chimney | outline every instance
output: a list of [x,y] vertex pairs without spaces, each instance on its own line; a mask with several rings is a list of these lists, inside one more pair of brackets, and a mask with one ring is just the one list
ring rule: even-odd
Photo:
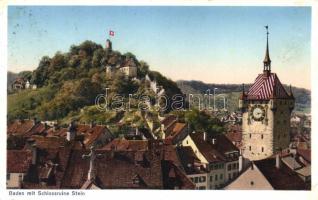
[[281,163],[280,158],[279,154],[276,154],[276,168],[279,169],[280,167],[280,161]]
[[93,128],[95,124],[94,125],[94,121],[91,121],[90,124],[90,128]]
[[243,157],[241,154],[239,157],[239,163],[238,161],[239,167],[239,172],[241,172],[243,168]]
[[139,131],[137,127],[136,126],[135,134],[136,136],[139,135]]
[[74,122],[71,122],[69,125],[67,133],[67,138],[65,138],[69,141],[73,141],[75,139],[76,133],[76,128]]
[[206,132],[203,132],[203,140],[206,141],[207,140],[207,136]]
[[213,137],[212,142],[213,145],[216,144],[216,139],[214,138]]
[[37,118],[33,118],[33,124],[34,126],[37,122]]

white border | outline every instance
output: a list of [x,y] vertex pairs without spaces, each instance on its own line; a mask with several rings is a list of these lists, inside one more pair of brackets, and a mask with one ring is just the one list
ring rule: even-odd
[[[233,1],[224,0],[208,1],[181,0],[167,1],[141,0],[132,2],[127,0],[112,1],[92,0],[94,1],[82,0],[77,0],[76,2],[69,0],[22,0],[8,1],[0,0],[0,18],[1,22],[0,35],[0,72],[1,76],[0,81],[1,92],[0,117],[0,128],[2,135],[2,140],[0,140],[1,157],[0,168],[0,199],[54,199],[52,198],[65,199],[73,198],[80,199],[129,199],[133,198],[144,199],[186,199],[203,199],[207,198],[220,199],[249,199],[253,198],[262,199],[286,199],[290,200],[295,199],[318,199],[318,186],[317,171],[318,161],[317,146],[318,132],[317,125],[318,101],[317,92],[318,80],[317,76],[318,72],[317,68],[318,64],[317,60],[318,50],[318,33],[317,29],[318,21],[318,1],[296,1],[282,0],[278,1],[274,0],[248,1],[239,0]],[[312,156],[313,160],[312,165],[312,191],[229,191],[184,191],[132,190],[114,190],[92,191],[85,191],[85,196],[68,197],[50,196],[20,197],[8,196],[8,191],[5,184],[6,172],[6,114],[7,110],[6,105],[7,62],[7,5],[141,5],[147,5],[156,6],[160,5],[173,6],[261,6],[312,6],[312,35],[311,42],[312,46],[311,53],[311,61],[312,117]]]

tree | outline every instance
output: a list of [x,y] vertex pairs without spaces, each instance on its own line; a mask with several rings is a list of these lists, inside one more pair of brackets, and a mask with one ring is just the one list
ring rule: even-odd
[[139,64],[141,65],[137,68],[137,74],[139,78],[142,78],[146,76],[147,73],[148,75],[149,71],[149,66],[146,62],[142,61],[141,60]]
[[98,49],[94,51],[92,61],[92,67],[96,67],[96,68],[101,66],[101,62],[104,55],[104,50],[102,49]]
[[43,56],[40,61],[37,69],[33,72],[31,80],[31,83],[36,84],[38,86],[43,86],[48,78],[48,69],[50,65],[51,61],[51,59],[47,56]]
[[196,110],[188,111],[185,115],[185,121],[188,122],[192,130],[206,132],[211,135],[219,134],[224,132],[224,128],[222,123],[221,123],[219,119],[215,118],[213,118],[205,112],[194,109]]
[[20,72],[18,76],[22,77],[24,80],[29,80],[30,81],[32,77],[32,71],[23,71],[21,72]]

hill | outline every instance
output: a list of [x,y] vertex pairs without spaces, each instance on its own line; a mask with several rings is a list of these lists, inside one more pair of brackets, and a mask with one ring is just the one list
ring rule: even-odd
[[[149,85],[149,80],[156,81],[157,85],[163,88],[166,95],[170,97],[175,94],[180,94],[181,92],[176,83],[168,79],[156,71],[151,71],[149,66],[146,62],[138,60],[135,55],[129,52],[123,54],[117,51],[113,51],[91,41],[85,41],[78,45],[72,45],[67,53],[57,52],[53,57],[43,56],[35,70],[31,72],[25,72],[17,74],[8,73],[9,81],[12,81],[17,75],[29,79],[31,84],[36,84],[39,89],[33,90],[28,89],[12,93],[8,93],[8,120],[19,118],[31,118],[35,117],[41,120],[57,120],[63,122],[68,122],[74,119],[83,120],[83,122],[94,121],[104,123],[111,119],[111,114],[109,120],[104,111],[94,109],[95,101],[96,97],[101,94],[105,94],[106,88],[110,88],[107,92],[108,107],[116,104],[116,95],[120,95],[124,97],[123,101],[127,104],[129,94],[134,94],[130,100],[130,109],[136,109],[138,105],[137,99],[144,95],[149,96],[152,103],[156,95]],[[137,68],[137,74],[135,78],[127,78],[121,71],[117,71],[112,77],[106,75],[105,66],[110,65],[117,66],[121,66],[128,62],[133,63]],[[146,75],[149,77],[147,82]]]
[[[242,84],[210,84],[199,81],[194,81],[178,80],[177,84],[184,94],[205,94],[209,88],[213,94],[213,88],[218,88],[216,91],[217,94],[225,94],[227,101],[228,110],[233,111],[238,109],[238,100],[240,93],[242,90]],[[311,107],[311,91],[303,88],[291,87],[295,98],[295,112],[301,112],[310,113]],[[217,104],[218,108],[222,108],[223,106],[222,98],[218,98]],[[251,85],[250,84],[244,85],[247,91]],[[284,84],[285,90],[290,87]]]

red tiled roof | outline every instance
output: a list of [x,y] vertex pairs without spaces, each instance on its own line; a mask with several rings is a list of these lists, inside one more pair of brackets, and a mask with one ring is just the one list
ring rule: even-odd
[[[161,164],[160,157],[146,153],[145,158],[151,163],[148,165],[136,164],[135,159],[135,152],[114,152],[113,157],[111,151],[103,150],[96,150],[96,153],[102,154],[105,157],[95,160],[96,172],[97,170],[96,179],[96,183],[100,188],[111,189],[118,189],[122,188],[133,189],[144,188],[159,189],[163,188],[161,173]],[[67,169],[62,186],[64,188],[81,188],[86,181],[89,167],[89,160],[82,160],[82,155],[90,152],[86,151],[73,151],[71,158],[72,161]],[[135,177],[139,177],[139,183],[134,183]]]
[[37,135],[33,135],[31,138],[35,140],[36,146],[37,148],[42,149],[57,149],[61,147],[61,146],[65,146],[67,141],[66,140],[65,138],[57,137],[46,137]]
[[66,137],[68,129],[66,128],[58,128],[55,130],[52,128],[50,128],[47,132],[47,136],[55,136],[62,137]]
[[28,170],[32,162],[32,152],[28,150],[7,150],[7,172],[10,173],[26,173]]
[[[228,159],[225,154],[228,152],[239,152],[239,150],[225,135],[221,134],[210,137],[208,135],[206,141],[204,139],[204,133],[200,132],[195,132],[197,133],[191,133],[190,136],[199,150],[207,160],[209,162],[215,162],[224,161]],[[213,145],[212,141],[214,139],[215,143]]]
[[267,100],[273,98],[282,98],[286,99],[287,98],[291,98],[286,91],[280,81],[278,77],[275,73],[271,73],[267,74],[268,73],[261,73],[263,74],[259,74],[254,83],[249,89],[248,93],[247,94],[247,99],[254,99]]
[[47,129],[48,131],[48,126],[47,126],[44,124],[39,122],[35,124],[32,128],[27,134],[28,136],[35,135],[42,135],[46,134]]
[[275,164],[276,162],[275,158],[270,158],[266,159],[260,160],[254,162],[257,167],[262,173],[266,178],[273,188],[277,190],[309,190],[310,188],[310,184],[305,183],[299,176],[282,162],[281,163],[281,167],[278,169]]
[[226,137],[233,142],[241,142],[242,140],[242,130],[241,125],[233,125],[228,128],[229,129],[226,134]]
[[297,153],[307,161],[307,162],[311,162],[311,150],[309,149],[297,149]]
[[34,121],[32,120],[16,120],[14,121],[9,123],[7,127],[7,134],[25,135],[27,133],[31,130],[34,125]]
[[161,119],[161,124],[163,124],[165,128],[166,128],[174,122],[176,121],[177,117],[174,115],[169,115],[166,117],[162,120]]
[[200,161],[193,151],[193,149],[189,146],[182,146],[177,148],[178,155],[182,164],[183,169],[184,169],[187,174],[197,174],[201,172],[201,170],[199,170],[195,167],[195,163],[200,163]]
[[107,128],[106,126],[96,125],[95,124],[92,128],[90,125],[86,124],[80,124],[76,126],[77,135],[78,134],[84,134],[84,144],[87,146],[91,145],[94,141],[100,137],[103,133],[107,133],[110,134],[110,132]]
[[162,172],[164,187],[166,189],[195,189],[195,185],[186,175],[183,171],[172,162],[170,161],[164,161],[162,165]]
[[113,148],[117,151],[144,151],[148,150],[148,141],[146,140],[129,140],[116,138],[109,143],[102,147],[103,150],[110,150]]

